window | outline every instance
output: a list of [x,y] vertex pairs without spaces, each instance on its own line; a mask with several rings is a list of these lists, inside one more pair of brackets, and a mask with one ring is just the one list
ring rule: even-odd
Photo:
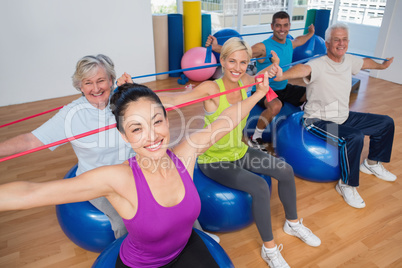
[[152,14],[165,14],[176,13],[177,11],[177,7],[176,0],[151,0],[151,6]]
[[[272,19],[272,15],[278,11],[286,10],[287,6],[287,0],[244,0],[244,5],[242,8],[243,13],[242,22],[244,26],[266,25],[271,23]],[[210,13],[212,17],[212,27],[215,31],[223,28],[236,28],[237,26],[239,10],[238,4],[238,0],[201,0],[202,7],[202,12]],[[307,0],[298,0],[293,2],[296,7],[300,5],[305,7],[307,4]],[[293,14],[298,19],[300,19],[298,16],[305,16],[304,12],[301,14]]]
[[[378,15],[377,13],[383,13],[385,9],[385,4],[382,4],[387,0],[340,0],[340,11],[343,11],[338,13],[338,21],[352,21],[356,23],[360,23],[366,25],[381,26],[383,15]],[[353,16],[345,19],[342,15],[344,14],[350,14]],[[369,5],[366,3],[369,2]],[[380,2],[382,3],[380,6]]]
[[300,16],[302,15],[298,16],[292,16],[292,21],[303,21],[304,20],[304,16]]

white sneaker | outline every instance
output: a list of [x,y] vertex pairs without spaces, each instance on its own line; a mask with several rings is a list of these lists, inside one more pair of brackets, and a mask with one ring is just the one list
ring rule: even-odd
[[367,174],[373,174],[377,177],[383,180],[393,182],[391,181],[395,181],[397,177],[393,174],[384,168],[384,166],[379,161],[377,164],[373,165],[369,165],[367,161],[367,159],[366,158],[360,166],[360,171]]
[[219,236],[216,235],[205,231],[202,231],[209,236],[218,243],[220,243],[220,239]]
[[339,181],[336,185],[336,191],[341,195],[342,195],[347,204],[355,208],[363,208],[365,207],[365,203],[357,191],[356,187],[353,187],[342,183],[340,179]]
[[280,252],[281,252],[283,248],[282,244],[278,245],[280,246],[275,246],[275,250],[272,252],[268,252],[262,245],[261,254],[262,258],[266,261],[270,268],[290,268],[290,267],[287,263],[282,256]]
[[321,240],[315,235],[313,234],[311,230],[303,225],[303,219],[300,219],[300,220],[296,226],[291,226],[286,220],[283,228],[284,232],[288,234],[299,238],[308,245],[313,247],[317,247],[321,244]]

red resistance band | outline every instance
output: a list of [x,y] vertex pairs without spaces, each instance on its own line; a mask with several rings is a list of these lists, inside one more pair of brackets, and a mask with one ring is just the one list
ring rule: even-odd
[[2,128],[6,126],[7,126],[23,121],[39,116],[54,111],[61,109],[64,106],[60,106],[62,107],[59,107],[46,111],[24,118],[8,123],[1,125],[0,124],[0,128]]
[[[107,130],[114,128],[116,124],[111,125],[107,126],[94,130],[90,131],[77,135],[58,141],[32,149],[6,157],[0,159],[0,162],[2,162],[22,156],[31,153],[55,146],[75,140],[81,138]],[[257,82],[252,84],[236,88],[208,96],[195,100],[183,103],[176,106],[166,108],[166,111],[170,111],[206,100],[221,96],[222,95],[227,94],[246,88],[256,85],[263,82]],[[270,87],[266,97],[268,98],[268,93],[273,91]]]
[[[0,124],[0,128],[1,128],[18,123],[29,119],[33,118],[49,113],[60,109],[64,107],[65,106],[61,106],[61,107],[54,108],[50,110],[46,111],[36,114],[14,121],[1,125]],[[185,87],[180,87],[182,88],[174,88],[166,89],[156,90],[153,92],[161,92],[173,90],[185,89]]]

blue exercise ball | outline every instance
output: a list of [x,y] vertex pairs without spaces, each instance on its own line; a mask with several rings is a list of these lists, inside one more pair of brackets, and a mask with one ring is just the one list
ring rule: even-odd
[[126,238],[127,234],[125,234],[125,235],[117,239],[106,247],[102,252],[97,258],[94,263],[93,262],[92,268],[106,268],[115,267],[116,262],[120,249],[122,243],[125,238]]
[[[241,35],[235,30],[227,28],[223,28],[225,29],[222,29],[213,34],[213,36],[217,38],[217,41],[219,45],[223,45],[226,41],[232,37],[238,37],[241,39],[242,39]],[[214,52],[213,50],[213,54],[215,55],[217,62],[218,63],[220,63],[220,53]]]
[[295,175],[303,179],[316,182],[329,182],[339,180],[340,176],[339,157],[338,148],[306,131],[300,122],[304,112],[298,112],[287,118],[278,128],[276,146],[275,150],[277,155],[284,158],[286,162],[292,166],[294,171]]
[[[56,212],[59,223],[63,231],[70,240],[80,247],[89,251],[96,252],[100,252],[115,240],[115,237],[109,220],[107,216],[92,205],[88,200],[84,202],[70,203],[56,206]],[[78,166],[76,165],[65,175],[64,179],[75,177],[76,171]]]
[[[282,108],[279,113],[275,116],[271,122],[265,129],[262,136],[263,141],[269,143],[273,142],[276,138],[276,131],[279,125],[289,116],[294,113],[301,111],[300,107],[297,107],[289,103],[285,102]],[[253,136],[260,114],[265,110],[261,106],[257,104],[253,108],[250,112],[246,125],[244,129],[244,133],[249,137]]]
[[319,36],[315,35],[313,35],[304,45],[297,47],[293,50],[293,62],[294,62],[312,57],[319,54],[326,54],[326,48],[324,39]]
[[219,267],[230,268],[234,268],[234,266],[232,262],[227,254],[221,246],[212,238],[208,235],[202,231],[197,229],[194,229],[195,231],[201,238],[207,247],[212,256],[217,263]]
[[[226,253],[220,245],[208,235],[198,229],[194,229],[203,241],[210,252],[212,256],[220,267],[229,268],[235,268],[232,262]],[[93,264],[91,268],[107,268],[114,267],[120,250],[121,245],[123,241],[127,235],[125,235],[112,243],[100,254]]]
[[[252,205],[252,199],[251,195],[245,192],[227,187],[216,182],[204,175],[196,163],[194,171],[194,182],[201,200],[201,211],[198,220],[203,229],[207,231],[220,232],[229,232],[238,230],[250,225],[253,221],[251,203]],[[266,180],[269,186],[271,186],[271,177],[258,174]]]

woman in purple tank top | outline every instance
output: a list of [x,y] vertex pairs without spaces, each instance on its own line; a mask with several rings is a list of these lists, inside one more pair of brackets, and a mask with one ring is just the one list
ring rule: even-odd
[[192,227],[200,212],[200,200],[192,179],[196,159],[216,141],[232,130],[250,111],[254,106],[269,90],[267,72],[254,95],[228,108],[221,114],[220,119],[213,122],[208,130],[195,132],[169,151],[170,141],[169,122],[164,108],[159,98],[146,86],[135,84],[125,84],[119,87],[117,92],[112,96],[111,105],[117,123],[117,127],[125,141],[129,142],[137,155],[120,165],[103,166],[84,173],[73,179],[38,183],[26,182],[14,182],[0,185],[0,211],[25,209],[42,206],[76,202],[94,199],[103,196],[107,198],[123,219],[128,231],[128,235],[122,244],[115,267],[218,267],[202,240],[192,231]]

